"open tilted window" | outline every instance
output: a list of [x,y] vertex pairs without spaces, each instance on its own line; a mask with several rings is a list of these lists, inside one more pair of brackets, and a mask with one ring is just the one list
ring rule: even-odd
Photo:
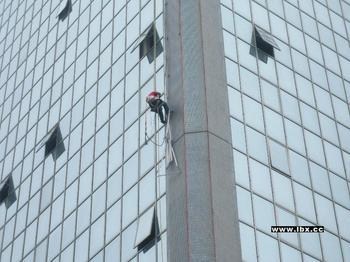
[[134,45],[132,52],[139,47],[139,58],[141,59],[147,56],[149,63],[152,63],[156,57],[158,57],[163,51],[163,47],[155,25],[153,23],[153,25],[149,27],[146,31],[142,33]]
[[274,57],[274,49],[280,50],[280,49],[276,42],[271,34],[260,28],[255,25],[252,34],[250,52],[250,54],[254,56],[258,56],[259,59],[264,62],[267,63],[268,57]]
[[270,158],[271,167],[277,171],[285,175],[290,176],[289,166],[288,159],[287,151],[286,147],[270,139],[269,138]]
[[58,124],[56,124],[51,131],[45,138],[43,142],[45,145],[45,158],[51,154],[54,160],[57,160],[60,155],[65,151],[65,149],[60,128]]
[[66,16],[67,18],[68,16],[72,10],[72,4],[71,0],[61,0],[58,11],[58,15],[57,15],[60,21],[61,19],[61,21],[65,20]]
[[134,247],[139,249],[137,250],[139,251],[143,250],[143,252],[145,252],[151,248],[154,244],[160,240],[159,233],[159,228],[157,216],[155,212],[155,208],[153,207],[152,207],[140,217],[139,217],[136,236],[135,241]]
[[0,204],[5,203],[6,208],[9,208],[17,199],[13,181],[11,173],[0,185]]

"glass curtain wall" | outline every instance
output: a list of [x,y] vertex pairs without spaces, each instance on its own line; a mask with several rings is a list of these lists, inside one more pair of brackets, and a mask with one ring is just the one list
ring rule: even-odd
[[[166,237],[165,174],[164,148],[161,144],[164,132],[154,116],[147,109],[145,98],[150,91],[164,92],[164,52],[150,60],[140,56],[137,43],[141,35],[151,27],[156,29],[163,47],[163,4],[161,0],[104,0],[84,1],[72,0],[72,12],[62,21],[58,20],[60,0],[0,0],[0,182],[12,175],[17,200],[7,208],[3,203],[0,207],[0,261],[161,261],[166,261]],[[151,212],[155,212],[154,220],[158,223],[156,231],[160,235],[147,250],[141,250],[135,243],[136,235],[150,234],[152,222],[140,222]],[[60,140],[55,142],[64,147],[63,152],[47,155],[48,141],[56,141],[48,138],[57,124],[60,132],[53,132]],[[144,135],[147,126],[147,139]]]
[[[222,25],[231,120],[235,176],[240,227],[243,261],[350,261],[350,196],[349,192],[350,180],[350,116],[349,112],[350,92],[350,2],[346,0],[221,0]],[[271,233],[270,228],[274,225],[320,225],[325,227],[325,233],[301,234],[293,233],[283,234]],[[255,27],[263,30],[277,44],[272,53],[266,56],[255,55],[251,50],[256,48],[257,38],[253,33]]]

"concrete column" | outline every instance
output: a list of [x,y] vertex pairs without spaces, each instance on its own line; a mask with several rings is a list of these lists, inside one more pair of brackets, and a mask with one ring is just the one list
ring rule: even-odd
[[168,104],[173,111],[170,123],[172,131],[175,152],[179,163],[178,169],[172,164],[167,170],[167,219],[168,261],[229,262],[241,261],[240,241],[236,201],[236,194],[234,190],[233,173],[232,147],[230,127],[228,98],[224,60],[223,37],[219,0],[165,0],[165,41],[167,76]]

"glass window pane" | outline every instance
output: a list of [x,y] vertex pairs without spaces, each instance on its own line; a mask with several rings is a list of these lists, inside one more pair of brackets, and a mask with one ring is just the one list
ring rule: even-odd
[[232,118],[231,119],[231,129],[232,143],[233,147],[243,152],[246,152],[246,142],[245,135],[244,126],[241,122],[237,121]]
[[153,222],[155,218],[154,217],[155,213],[154,211],[154,207],[152,207],[149,209],[143,214],[138,218],[138,222],[137,231],[135,239],[134,246],[135,248],[145,240],[151,235],[152,227]]
[[303,77],[297,74],[296,75],[296,81],[297,85],[298,93],[299,98],[309,105],[313,106],[314,107],[315,105],[313,91],[312,82]]
[[271,185],[270,175],[269,170],[267,167],[256,161],[252,159],[249,159],[250,173],[251,182],[252,190],[257,193],[271,200],[272,200]]
[[271,225],[275,225],[276,224],[275,220],[273,204],[271,202],[267,201],[262,198],[255,195],[253,195],[253,203],[255,222],[256,226],[261,230],[266,232],[267,233],[271,234],[270,229],[271,231]]
[[[277,224],[279,226],[285,226],[289,225],[292,226],[296,226],[297,224],[296,217],[294,213],[291,213],[281,208],[277,207],[276,206],[276,210]],[[280,233],[279,236],[280,238],[288,243],[292,244],[294,246],[299,247],[298,233]]]
[[39,217],[38,228],[37,237],[37,241],[38,243],[41,241],[48,235],[49,231],[49,224],[50,214],[50,210],[48,207]]
[[303,123],[303,125],[310,130],[317,134],[320,134],[320,130],[318,122],[317,111],[313,108],[309,106],[302,102],[300,103],[300,107]]
[[107,184],[108,182],[107,193],[107,205],[108,207],[116,201],[121,196],[122,190],[121,188],[122,184],[122,173],[120,168],[118,171],[111,176],[109,178]]
[[348,127],[350,127],[350,118],[348,106],[346,103],[339,99],[334,96],[332,96],[333,103],[335,114],[336,119],[341,123]]
[[88,252],[85,252],[88,250],[89,240],[89,230],[86,230],[83,234],[79,236],[79,237],[75,242],[75,261],[87,261],[88,259]]
[[107,219],[106,224],[106,242],[110,241],[113,238],[120,232],[121,218],[121,205],[119,200],[118,202],[113,205],[107,212],[106,219]]
[[236,88],[239,88],[240,86],[238,67],[238,65],[230,60],[229,59],[225,59],[226,69],[227,80],[227,84],[232,86]]
[[279,63],[277,63],[277,70],[280,81],[280,87],[284,90],[290,93],[295,96],[297,95],[296,91],[296,87],[294,79],[294,74],[292,70]]
[[280,261],[278,247],[278,241],[264,234],[257,231],[256,236],[257,236],[257,240],[258,252],[259,262],[272,262],[276,261],[276,262]]
[[[327,73],[329,84],[329,86],[330,92],[336,95],[341,98],[346,99],[346,96],[344,88],[343,81],[341,77],[335,74],[328,70],[327,69]],[[347,44],[347,49],[349,49],[350,48]],[[349,53],[348,50],[347,53]]]
[[297,212],[299,216],[304,217],[313,222],[316,223],[316,221],[315,210],[313,201],[312,192],[311,190],[294,182],[293,185],[295,194],[296,208]]
[[79,234],[82,232],[89,226],[90,222],[91,201],[91,198],[88,198],[78,209],[77,214],[78,218],[77,219],[77,234]]
[[292,120],[298,123],[301,123],[299,110],[298,103],[297,99],[293,96],[290,95],[285,92],[281,91],[281,97],[283,112],[283,114]]
[[318,220],[319,224],[324,226],[326,230],[330,230],[333,232],[337,232],[337,228],[335,218],[333,204],[331,201],[318,194],[315,194],[315,200],[316,208],[318,216]]
[[64,215],[65,217],[69,214],[76,208],[78,195],[78,182],[77,180],[71,185],[70,185],[66,191],[65,200],[65,208]]
[[105,261],[112,261],[116,259],[118,260],[120,256],[120,238],[118,237],[110,243],[105,249]]
[[[271,12],[269,13],[271,22],[272,34],[277,37],[281,40],[285,42],[288,42],[288,38],[286,29],[286,25],[285,21],[280,18],[272,13]],[[271,6],[269,6],[269,9],[271,9]]]
[[281,244],[281,251],[282,261],[290,261],[301,262],[302,260],[301,256],[301,252],[289,246],[282,243]]
[[240,16],[234,16],[236,27],[236,36],[249,43],[251,42],[252,33],[252,29],[253,27],[251,22]]
[[89,251],[90,258],[96,254],[103,246],[104,242],[105,228],[105,216],[103,215],[91,226],[90,237],[90,239],[92,239],[95,241],[90,241],[90,253]]
[[263,162],[263,163],[267,163],[267,153],[265,136],[264,136],[256,131],[248,127],[247,127],[246,131],[247,131],[248,151],[250,156],[251,156]]
[[[270,58],[270,59],[267,60],[267,63],[264,62],[260,60],[258,60],[259,66],[259,70],[261,77],[262,77],[268,80],[274,84],[277,85],[277,75],[276,71],[275,60],[274,60]],[[283,52],[278,49],[275,49],[274,53],[275,55],[280,53]],[[276,40],[276,43],[277,41],[279,46],[281,42]]]
[[284,118],[286,132],[287,140],[288,147],[289,147],[295,150],[304,155],[305,155],[305,146],[302,127],[289,120],[285,118],[285,120]]
[[[316,21],[315,19],[309,16],[302,12],[301,11],[301,16],[303,24],[303,31],[307,33],[317,39],[319,38],[318,33]],[[313,14],[313,10],[311,2],[307,1],[302,1],[305,2],[309,2],[311,6],[311,11]],[[306,10],[301,7],[302,10],[306,11]]]
[[92,198],[92,216],[91,221],[94,221],[98,217],[105,211],[106,193],[106,183],[105,183],[93,193]]
[[249,181],[248,166],[247,159],[246,155],[243,154],[236,150],[233,150],[234,166],[235,182],[247,188],[249,188]]
[[345,179],[345,174],[341,151],[339,148],[325,141],[324,140],[324,144],[327,160],[328,166],[330,170],[331,170],[339,175],[343,176]]
[[124,163],[123,178],[123,192],[126,192],[130,187],[136,183],[139,175],[138,170],[138,153],[136,153],[126,162]]
[[277,172],[273,171],[272,172],[273,187],[274,193],[274,198],[276,202],[277,203],[282,206],[290,210],[294,211],[294,205],[292,187],[291,180]]
[[333,117],[333,112],[332,107],[331,98],[328,92],[317,86],[314,86],[314,87],[316,98],[317,105],[319,110],[324,113],[331,117]]
[[147,208],[154,202],[156,198],[155,193],[156,185],[155,173],[153,169],[151,172],[150,172],[139,181],[140,200],[139,203],[139,213],[141,213]]
[[313,160],[322,165],[325,166],[324,152],[323,149],[322,144],[322,140],[317,136],[307,131],[305,131],[305,136],[306,144],[308,152],[309,157]]
[[305,158],[298,154],[290,150],[289,151],[290,160],[291,168],[291,173],[293,178],[297,181],[309,187],[310,187],[310,178],[307,161],[306,158]]
[[256,249],[255,244],[255,240],[254,229],[242,223],[239,224],[240,228],[240,238],[241,242],[242,258],[245,261],[249,261],[253,262],[257,261]]
[[109,160],[108,162],[109,166],[108,171],[109,169],[109,174],[113,173],[115,171],[120,167],[122,163],[123,145],[123,137],[121,137],[109,147]]
[[65,248],[74,238],[74,236],[76,224],[75,225],[76,219],[76,211],[65,220],[63,224],[62,243],[62,248]]
[[264,132],[264,126],[263,119],[262,108],[261,104],[250,98],[246,96],[243,96],[243,100],[245,119],[246,123],[262,132]]
[[332,190],[334,200],[348,208],[350,208],[350,196],[346,180],[345,180],[334,174],[330,172],[330,179]]
[[261,86],[264,100],[264,104],[280,112],[279,95],[278,89],[274,86],[267,82],[268,81],[261,80]]
[[135,221],[133,224],[129,226],[126,230],[122,232],[122,238],[121,242],[124,244],[122,244],[121,255],[121,260],[124,261],[129,261],[130,258],[136,253],[137,249],[134,248],[134,243],[136,232],[137,226]]
[[228,90],[229,99],[230,113],[231,115],[240,120],[243,121],[242,101],[241,94],[241,93],[234,89],[229,87]]
[[[61,224],[60,226],[56,228],[53,232],[50,233],[49,240],[48,254],[48,258],[50,261],[59,253],[60,247],[57,243],[60,243],[61,239],[61,229],[62,231]],[[18,253],[20,253],[19,251]]]
[[238,215],[240,220],[241,220],[252,225],[254,224],[253,221],[252,205],[251,194],[250,192],[244,189],[239,186],[236,187],[237,193]]
[[312,162],[310,162],[311,178],[312,176],[313,189],[322,194],[330,198],[331,198],[330,186],[328,176],[327,170],[316,164]]
[[341,251],[339,238],[332,234],[325,231],[325,232],[321,234],[321,239],[323,250],[324,260],[327,261],[342,261],[342,253]]
[[350,240],[350,228],[348,225],[348,221],[350,221],[350,211],[336,204],[335,203],[335,207],[337,218],[339,230],[340,235],[349,240]]
[[[282,116],[269,109],[266,107],[264,107],[265,118],[266,124],[266,128],[268,136],[284,144],[285,144],[285,137],[283,123]],[[258,117],[260,116],[255,116]]]
[[135,186],[124,195],[122,200],[123,200],[122,206],[123,206],[122,218],[123,224],[123,228],[127,226],[137,215],[137,207],[138,195],[137,186]]
[[341,144],[342,148],[350,152],[350,129],[347,128],[342,125],[338,124],[338,130]]
[[296,72],[300,74],[309,79],[310,77],[310,73],[307,59],[305,55],[299,52],[294,49],[291,49],[292,58],[293,62],[294,65],[298,65],[294,67]]
[[343,240],[341,241],[342,243],[342,247],[344,258],[345,261],[349,261],[350,259],[350,242],[348,242]]
[[[249,55],[250,45],[238,39],[237,41],[238,53],[241,64],[245,67],[253,71],[253,72],[257,72],[257,68],[256,59],[254,56]],[[258,90],[258,87],[252,87],[256,90]],[[243,76],[241,76],[241,79],[243,79]]]
[[[304,34],[307,48],[308,54],[309,56],[318,62],[322,64],[323,64],[323,58],[322,53],[321,46],[319,42],[315,40],[311,37],[306,34]],[[303,14],[302,17],[304,21],[304,14]],[[307,21],[311,20],[312,19],[308,18]],[[304,22],[303,26],[305,24]]]
[[234,31],[233,16],[232,11],[222,6],[221,8],[222,22],[222,27],[231,33],[235,32]]
[[320,113],[319,115],[320,119],[320,124],[322,132],[322,136],[328,140],[336,144],[337,145],[339,145],[337,132],[336,125],[335,121],[332,119]]
[[138,140],[139,135],[138,128],[138,122],[137,122],[131,126],[124,134],[124,159],[125,159],[129,158],[137,149],[138,145],[139,138]]
[[[315,83],[320,86],[326,89],[328,89],[328,84],[326,76],[326,72],[324,67],[316,63],[311,60],[309,60],[311,72],[312,78]],[[315,84],[314,86],[316,86]]]
[[[322,257],[321,252],[320,242],[320,238],[318,233],[312,233],[308,234],[306,233],[304,234],[299,234],[301,238],[302,249],[306,251],[308,253],[316,257],[321,260]],[[300,218],[298,220],[298,225],[307,226],[313,226],[315,225],[311,224],[305,220],[304,220]],[[320,222],[319,220],[319,225],[324,225]]]
[[[333,48],[332,48],[333,50],[330,49],[323,45],[322,44],[322,48],[326,67],[334,72],[339,75],[341,74],[339,64],[338,58],[337,54],[333,51],[335,49]],[[334,44],[334,39],[331,39],[333,40],[329,42]],[[325,30],[325,31],[329,29],[327,29],[323,27]],[[328,42],[321,42],[328,44]],[[331,34],[332,34],[332,32],[328,32]],[[321,35],[322,37],[322,34]]]
[[268,31],[269,31],[269,27],[268,16],[267,10],[254,2],[252,4],[252,9],[253,19],[257,25],[258,25]]
[[271,157],[270,162],[271,160],[271,166],[276,169],[288,175],[290,174],[289,169],[288,159],[287,154],[287,149],[283,146],[282,145],[271,140],[269,140],[269,144]]
[[[296,23],[299,19],[299,23],[300,21],[299,14],[297,15],[298,19],[293,21],[293,27],[292,25],[288,23],[287,26],[288,31],[290,40],[290,44],[296,49],[302,53],[306,53],[306,49],[305,47],[303,34],[301,31],[294,27],[295,25],[299,26],[300,29],[302,27],[296,24]],[[287,14],[288,10],[286,13]]]

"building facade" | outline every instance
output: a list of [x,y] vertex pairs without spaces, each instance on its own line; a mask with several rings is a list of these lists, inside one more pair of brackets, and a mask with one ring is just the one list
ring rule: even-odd
[[[350,261],[350,112],[350,0],[195,0],[96,0],[92,1],[64,0],[0,0],[0,261],[141,261]],[[167,161],[169,132],[148,109],[145,98],[150,91],[159,91],[171,108],[170,127],[177,164]],[[325,227],[325,233],[271,233],[273,225],[300,226],[320,225]]]
[[[0,95],[1,113],[0,164],[1,182],[6,182],[11,175],[17,200],[9,206],[2,204],[0,214],[0,261],[166,261],[165,175],[164,151],[154,144],[162,141],[164,132],[149,112],[146,116],[145,96],[156,87],[159,92],[164,91],[164,67],[163,52],[154,58],[148,54],[141,54],[138,42],[142,33],[147,32],[152,25],[157,29],[159,41],[163,41],[163,1],[71,1],[71,13],[68,7],[69,1],[46,1],[23,0],[19,1],[0,1],[1,23],[1,82]],[[140,251],[136,242],[142,240],[147,233],[147,218],[152,217],[155,209],[157,213],[158,231],[161,240],[144,252]],[[148,144],[145,138],[145,117],[149,117],[147,125]]]
[[[228,86],[235,175],[242,254],[243,261],[350,261],[350,228],[347,224],[350,218],[349,180],[350,176],[349,134],[350,120],[349,110],[350,94],[350,48],[349,44],[350,22],[350,1],[334,0],[285,0],[239,1],[221,0],[221,8],[227,82]],[[270,225],[321,225],[325,227],[325,233],[277,233],[271,233]],[[261,49],[270,55],[262,55],[254,48]]]

